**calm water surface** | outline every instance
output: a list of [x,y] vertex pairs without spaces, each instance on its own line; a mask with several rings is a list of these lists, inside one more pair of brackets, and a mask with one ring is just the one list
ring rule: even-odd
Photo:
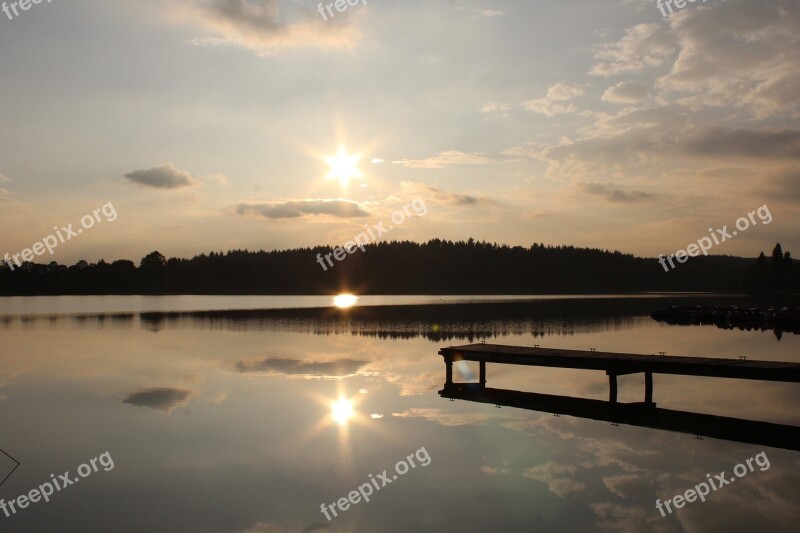
[[[316,295],[300,296],[249,296],[199,295],[154,296],[136,295],[132,296],[69,296],[47,297],[0,297],[0,315],[68,314],[73,313],[110,313],[135,312],[258,309],[283,309],[325,307],[331,305],[332,297]],[[461,303],[495,301],[514,301],[580,299],[639,298],[668,297],[672,294],[657,294],[625,295],[531,295],[527,296],[511,295],[426,295],[388,296],[370,295],[358,297],[358,305],[365,306],[398,305],[421,305],[445,303]]]
[[[438,348],[482,340],[503,344],[631,352],[800,361],[800,336],[785,333],[779,340],[773,332],[724,330],[709,326],[666,326],[649,319],[649,311],[664,305],[662,299],[545,299],[529,309],[513,303],[427,306],[368,316],[348,312],[247,315],[139,315],[138,311],[291,307],[256,297],[201,302],[190,297],[72,298],[2,299],[0,374],[0,447],[22,464],[0,488],[0,499],[11,500],[65,472],[76,478],[78,465],[109,451],[115,468],[97,472],[6,519],[0,510],[1,532],[192,532],[271,533],[325,531],[339,532],[630,531],[796,531],[800,516],[795,496],[800,488],[800,453],[538,412],[439,398],[445,372]],[[654,399],[660,407],[800,426],[799,385],[656,375]],[[608,378],[600,372],[489,366],[489,386],[606,400]],[[735,465],[764,451],[769,465],[663,518],[654,506],[724,470],[729,478]],[[390,478],[397,462],[423,447],[430,459],[328,522],[319,505],[336,501],[387,469]],[[643,377],[620,377],[620,401],[642,401]],[[456,364],[457,380],[474,379],[476,367]],[[399,303],[440,303],[440,297],[407,297]],[[339,397],[351,403],[352,417],[332,405]],[[15,465],[0,454],[0,481]],[[293,307],[316,306],[321,296]],[[373,297],[379,303],[398,303],[391,298]],[[462,303],[470,297],[444,298]]]

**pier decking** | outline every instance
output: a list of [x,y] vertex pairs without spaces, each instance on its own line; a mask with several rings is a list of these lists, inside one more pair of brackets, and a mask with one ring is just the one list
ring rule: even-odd
[[486,363],[509,364],[558,368],[595,370],[605,371],[609,378],[609,402],[617,402],[617,376],[638,373],[645,373],[645,405],[653,405],[653,374],[665,374],[800,383],[800,363],[750,360],[675,356],[663,354],[655,355],[627,354],[620,353],[511,346],[487,344],[471,344],[440,349],[439,354],[443,356],[446,367],[445,391],[457,385],[452,382],[452,362],[463,360],[480,362],[479,389],[486,389]]

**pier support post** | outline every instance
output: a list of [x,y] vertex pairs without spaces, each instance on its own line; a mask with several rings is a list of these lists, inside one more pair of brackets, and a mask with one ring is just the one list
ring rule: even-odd
[[645,404],[649,405],[653,403],[653,379],[652,372],[645,372]]
[[446,380],[445,387],[453,387],[453,382],[452,378],[453,374],[453,361],[451,357],[445,357],[446,373]]
[[481,361],[479,362],[480,366],[480,372],[479,370],[480,379],[480,387],[481,389],[485,389],[486,383],[486,363],[485,361]]
[[607,372],[609,379],[609,402],[613,403],[617,403],[617,375],[612,372]]

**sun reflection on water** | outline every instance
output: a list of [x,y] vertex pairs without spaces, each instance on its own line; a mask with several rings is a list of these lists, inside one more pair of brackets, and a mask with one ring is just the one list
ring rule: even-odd
[[341,309],[349,308],[355,305],[358,301],[358,297],[354,295],[345,293],[335,296],[332,301],[333,305]]
[[350,419],[353,418],[354,414],[353,402],[343,397],[339,397],[339,399],[331,403],[331,416],[336,423],[341,426],[347,425]]

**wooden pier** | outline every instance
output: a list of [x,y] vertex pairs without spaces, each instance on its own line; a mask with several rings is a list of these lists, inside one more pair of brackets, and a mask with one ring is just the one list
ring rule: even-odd
[[459,386],[453,382],[452,366],[455,361],[477,361],[480,367],[478,389],[486,389],[486,364],[491,363],[605,371],[609,379],[609,402],[617,403],[617,376],[643,372],[645,379],[645,405],[653,407],[653,374],[665,374],[800,383],[800,363],[750,360],[744,358],[729,359],[675,356],[663,354],[655,355],[625,354],[619,353],[481,344],[472,344],[440,349],[439,354],[443,356],[446,367],[445,390]]

